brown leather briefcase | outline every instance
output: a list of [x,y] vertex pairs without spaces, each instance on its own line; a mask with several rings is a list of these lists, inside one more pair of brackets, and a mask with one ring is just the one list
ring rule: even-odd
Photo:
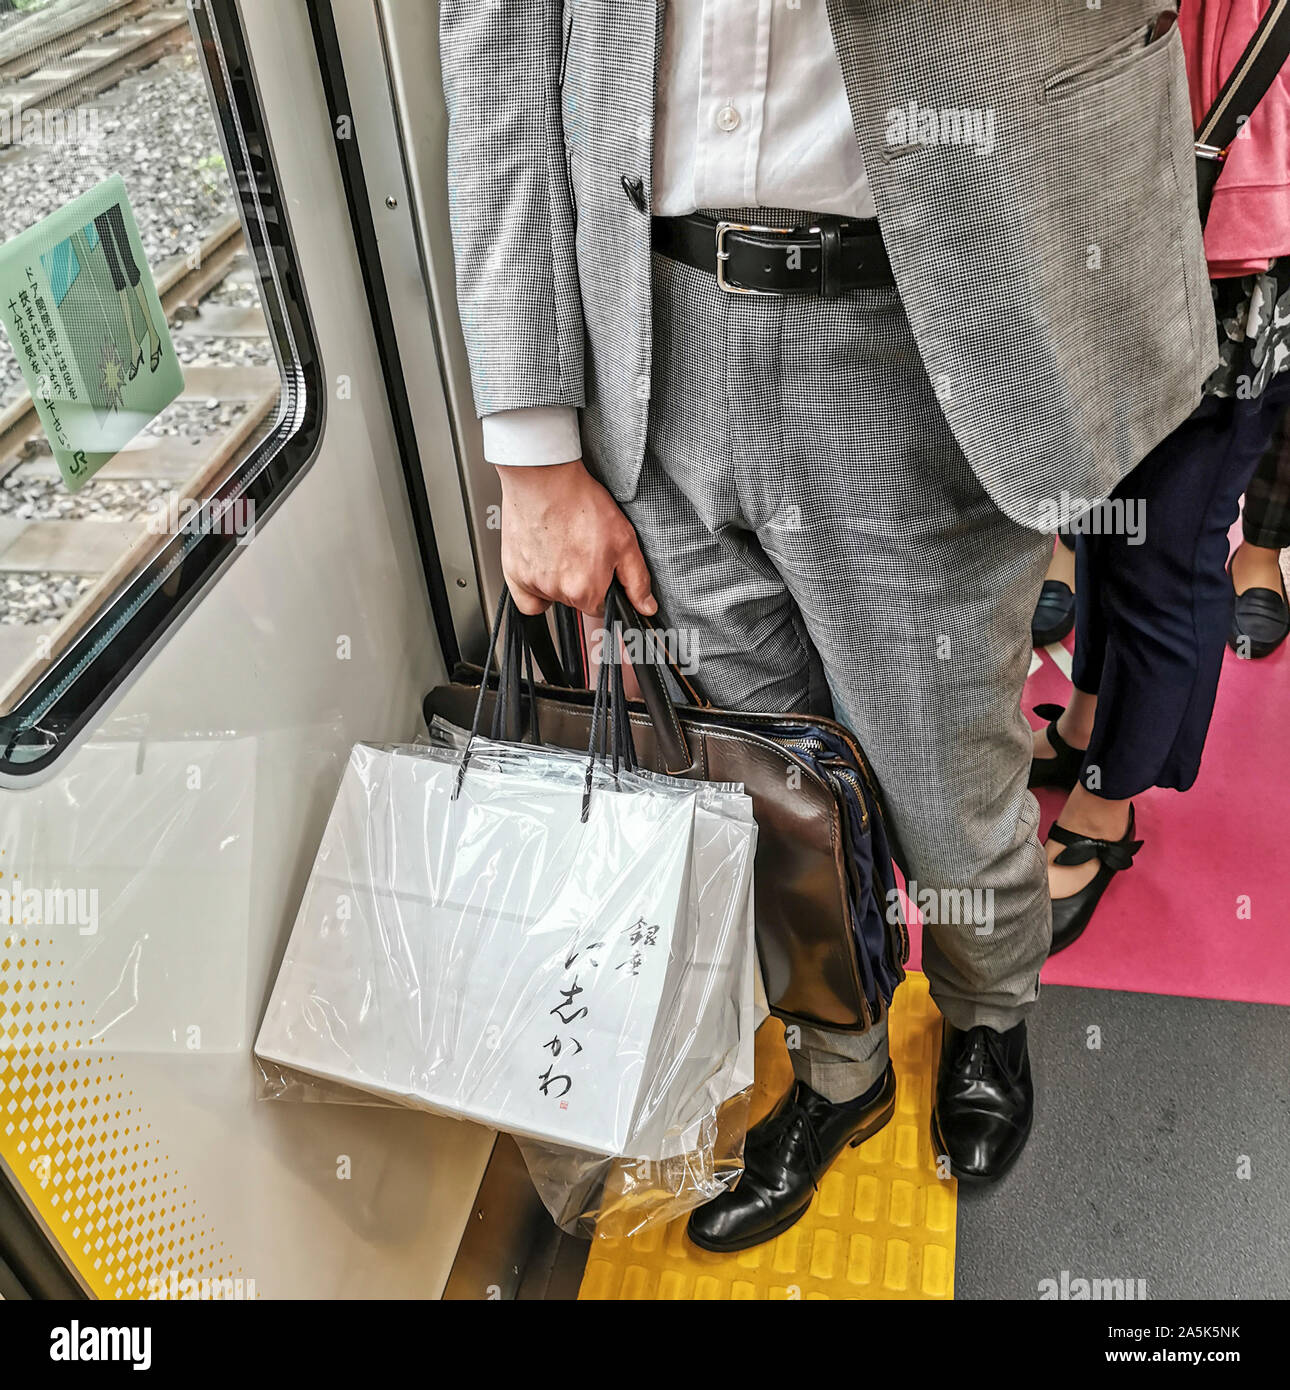
[[[647,660],[633,665],[645,699],[624,703],[637,764],[650,770],[709,781],[742,783],[751,798],[759,832],[755,864],[755,909],[758,950],[770,1007],[782,1018],[862,1033],[884,1015],[908,955],[908,939],[900,907],[881,798],[871,769],[851,732],[835,721],[815,716],[720,710],[700,702],[693,683],[673,666],[673,674],[696,704],[675,706],[657,665]],[[538,718],[541,742],[569,749],[588,749],[597,692],[535,682],[526,687],[517,672],[523,641],[505,641],[501,676],[491,674],[481,699],[481,668],[459,665],[450,684],[433,689],[423,701],[427,724],[436,715],[462,728],[492,728],[508,737],[519,728],[527,702]],[[528,656],[545,672],[561,669],[544,623],[525,625]],[[637,634],[636,650],[660,650],[621,593],[610,590],[622,631]],[[495,645],[508,597],[504,596],[494,628]]]

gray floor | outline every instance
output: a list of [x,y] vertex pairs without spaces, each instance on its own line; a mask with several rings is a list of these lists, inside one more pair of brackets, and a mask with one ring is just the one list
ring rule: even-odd
[[1290,1008],[1048,986],[1029,1030],[1037,1091],[1036,1127],[1019,1165],[997,1189],[959,1192],[955,1293],[958,1298],[1037,1298],[1080,1279],[1131,1281],[1135,1297],[1290,1298]]

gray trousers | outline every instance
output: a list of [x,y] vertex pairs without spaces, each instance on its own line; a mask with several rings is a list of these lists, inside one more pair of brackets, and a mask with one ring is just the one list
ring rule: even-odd
[[[856,734],[882,784],[924,913],[923,962],[937,1006],[955,1025],[1010,1028],[1034,1001],[1051,934],[1045,858],[1036,837],[1038,806],[1026,787],[1032,739],[1019,702],[1030,661],[1030,620],[1051,551],[1051,538],[1009,521],[983,490],[948,429],[894,288],[865,289],[830,302],[812,296],[758,297],[725,294],[708,274],[654,255],[655,352],[645,465],[634,497],[622,505],[639,535],[665,625],[690,641],[700,687],[720,707],[782,711],[833,709]],[[854,1097],[880,1077],[887,1063],[885,1029],[860,1037],[812,1027],[790,1035],[796,1074],[832,1101]],[[755,220],[790,225],[765,211]]]

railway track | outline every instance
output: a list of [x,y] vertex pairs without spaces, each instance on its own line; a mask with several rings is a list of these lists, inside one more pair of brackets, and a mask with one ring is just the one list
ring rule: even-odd
[[[0,623],[0,714],[7,712],[26,689],[71,646],[119,587],[170,540],[170,533],[151,530],[147,510],[161,505],[182,518],[186,504],[200,505],[236,464],[248,442],[276,412],[282,385],[276,366],[185,366],[185,389],[170,410],[193,408],[229,421],[215,433],[199,440],[142,434],[98,472],[78,498],[105,484],[133,498],[130,518],[42,516],[23,518],[0,515],[0,586],[31,584],[47,590],[72,579],[82,587],[67,612],[55,620]],[[173,329],[177,349],[185,338],[269,338],[263,313],[257,308],[203,310]],[[7,472],[47,486],[54,497],[64,495],[56,462],[46,450],[32,458],[10,457]],[[172,289],[168,302],[187,305],[200,293],[201,281],[186,277]],[[251,275],[244,258],[229,262],[224,271]]]
[[159,0],[84,0],[81,4],[57,10],[38,10],[5,34],[0,42],[0,87],[25,77],[155,8]]
[[[253,281],[239,219],[230,215],[207,234],[197,256],[179,255],[155,268],[157,288],[184,370],[185,392],[159,419],[160,430],[143,434],[102,468],[74,500],[66,493],[29,393],[24,392],[0,413],[0,613],[0,713],[7,712],[33,681],[75,642],[115,592],[170,539],[148,527],[147,511],[159,501],[183,514],[184,503],[200,504],[223,479],[277,408],[282,383],[268,347],[268,329],[249,284],[239,306],[203,307],[203,301],[226,280]],[[0,56],[0,137],[18,133],[22,112],[85,102],[190,39],[185,9],[154,0],[85,0],[85,4],[47,19],[40,32],[15,25]],[[228,348],[253,340],[264,346],[249,353]],[[89,501],[97,492],[111,497],[108,505]]]
[[41,119],[88,101],[186,42],[190,33],[185,8],[158,4],[158,0],[122,0],[110,10],[31,42],[30,47],[0,59],[0,150],[20,142],[28,113],[40,113]]

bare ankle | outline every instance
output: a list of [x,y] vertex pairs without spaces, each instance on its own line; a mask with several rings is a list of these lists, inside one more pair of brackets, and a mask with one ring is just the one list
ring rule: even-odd
[[1127,800],[1108,800],[1089,791],[1081,784],[1076,784],[1057,820],[1066,828],[1096,838],[1114,840],[1122,838],[1127,830],[1131,803]]
[[1070,699],[1058,722],[1058,732],[1071,747],[1083,750],[1089,745],[1095,720],[1097,707],[1097,695],[1073,687]]
[[1071,716],[1071,712],[1068,708],[1059,718],[1057,722],[1058,733],[1070,747],[1080,750],[1086,750],[1091,739],[1091,720],[1087,725]]
[[1255,545],[1243,540],[1231,557],[1231,571],[1235,592],[1241,594],[1252,588],[1263,587],[1277,591],[1280,581],[1280,551]]

